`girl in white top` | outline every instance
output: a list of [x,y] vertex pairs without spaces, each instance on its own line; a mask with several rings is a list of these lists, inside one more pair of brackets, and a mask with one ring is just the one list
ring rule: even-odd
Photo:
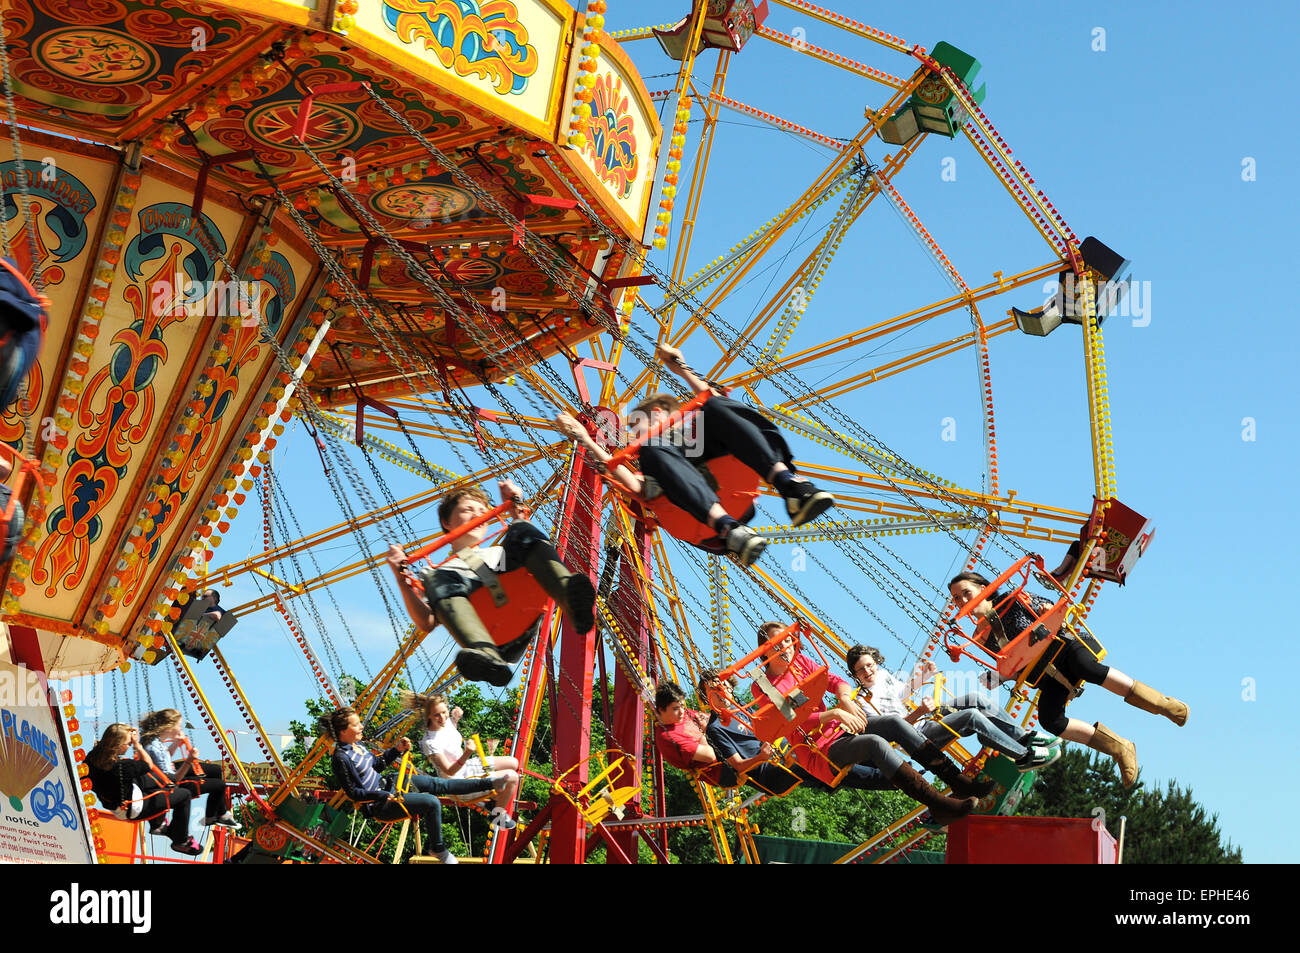
[[473,740],[463,738],[458,728],[463,712],[460,708],[450,708],[445,696],[441,694],[426,696],[410,693],[406,706],[425,713],[426,731],[420,743],[421,751],[441,776],[446,778],[505,777],[505,784],[497,788],[495,803],[490,815],[490,823],[494,828],[511,829],[517,826],[507,810],[515,795],[519,780],[517,759],[510,757],[489,757],[486,767],[476,755]]

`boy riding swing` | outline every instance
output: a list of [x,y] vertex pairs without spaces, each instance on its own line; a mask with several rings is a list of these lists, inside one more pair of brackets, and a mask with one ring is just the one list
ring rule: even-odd
[[793,527],[810,521],[834,505],[833,497],[796,473],[788,445],[777,427],[755,410],[725,396],[701,378],[684,362],[681,350],[661,343],[655,352],[669,370],[684,379],[696,396],[686,406],[698,405],[695,446],[684,446],[680,421],[674,422],[671,416],[681,405],[672,394],[660,393],[646,398],[629,412],[629,427],[641,445],[635,449],[642,469],[638,474],[621,464],[628,451],[611,454],[605,451],[575,418],[563,412],[554,419],[558,430],[582,445],[599,467],[606,468],[611,482],[641,500],[652,501],[660,495],[706,528],[695,544],[708,550],[731,552],[743,566],[753,565],[769,542],[744,524],[755,514],[752,505],[738,517],[726,511],[703,465],[730,456],[769,484],[783,497]]
[[[588,575],[570,572],[545,533],[525,518],[527,512],[519,505],[521,490],[506,478],[497,483],[503,503],[492,509],[490,497],[477,485],[456,489],[441,501],[437,513],[446,535],[408,556],[397,543],[390,544],[386,558],[397,578],[407,612],[418,629],[425,634],[441,623],[461,648],[455,665],[467,679],[504,687],[513,676],[513,664],[518,661],[529,643],[537,616],[516,631],[492,631],[471,602],[471,596],[486,586],[499,608],[508,601],[499,577],[523,568],[562,610],[580,634],[594,628],[595,589]],[[450,543],[452,557],[416,575],[407,565],[444,543]],[[508,511],[513,521],[496,545],[482,546],[489,520]]]

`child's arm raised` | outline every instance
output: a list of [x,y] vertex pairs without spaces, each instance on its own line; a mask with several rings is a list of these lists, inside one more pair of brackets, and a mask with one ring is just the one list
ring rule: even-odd
[[685,363],[682,351],[678,348],[661,343],[656,349],[656,356],[663,361],[667,368],[685,381],[695,394],[711,390],[711,386],[696,375],[692,368]]
[[[591,436],[583,426],[573,417],[566,413],[560,413],[555,419],[556,429],[578,443],[602,466],[606,465],[612,457]],[[629,492],[640,496],[644,490],[644,478],[624,466],[620,465],[607,472],[610,477]]]

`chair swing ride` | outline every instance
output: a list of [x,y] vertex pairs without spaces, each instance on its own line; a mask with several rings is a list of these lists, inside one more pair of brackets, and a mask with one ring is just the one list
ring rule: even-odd
[[[344,703],[338,630],[358,644],[330,587],[369,574],[393,625],[394,651],[350,700],[373,738],[397,737],[410,722],[371,720],[399,675],[415,688],[455,689],[459,675],[400,614],[380,541],[401,537],[412,561],[438,556],[453,534],[417,531],[413,514],[455,488],[509,475],[571,568],[598,581],[597,629],[579,634],[526,573],[507,573],[475,594],[476,607],[509,663],[520,662],[511,753],[525,766],[548,697],[553,729],[549,799],[484,845],[485,862],[509,862],[542,845],[550,863],[581,863],[598,843],[611,861],[635,860],[640,842],[665,860],[672,826],[708,826],[720,861],[755,857],[751,799],[695,781],[703,813],[667,816],[662,763],[646,737],[656,679],[692,686],[706,664],[747,677],[762,653],[733,650],[730,618],[787,620],[822,666],[801,685],[811,697],[857,635],[818,600],[851,601],[918,660],[943,653],[1021,677],[1009,711],[1031,723],[1035,665],[1063,626],[1080,633],[1105,581],[1122,583],[1152,536],[1149,522],[1117,501],[1101,326],[1127,281],[1127,262],[1092,237],[1080,242],[984,113],[978,61],[946,42],[927,49],[802,0],[698,0],[678,25],[606,33],[606,2],[434,0],[201,0],[102,0],[91,12],[61,0],[17,0],[4,6],[3,66],[11,156],[1,164],[6,252],[48,300],[49,332],[19,398],[0,420],[0,438],[24,481],[12,494],[27,510],[22,542],[3,568],[3,615],[15,652],[58,678],[108,671],[162,672],[210,734],[253,820],[252,846],[267,856],[373,864],[380,852],[340,834],[348,822],[308,776],[330,749],[319,740],[296,767],[284,765],[220,648],[235,619],[274,610],[327,706]],[[798,459],[799,471],[835,490],[837,511],[801,528],[760,528],[772,545],[795,544],[824,571],[821,591],[769,558],[747,568],[708,552],[712,532],[669,503],[629,499],[550,423],[565,411],[629,462],[636,453],[615,412],[660,389],[687,396],[654,356],[661,343],[711,361],[699,375],[805,442],[843,459]],[[1022,500],[999,479],[990,354],[993,340],[1013,330],[1044,336],[1065,323],[1080,327],[1095,499],[1089,511]],[[930,138],[966,139],[1048,247],[1043,264],[969,285],[899,190],[904,168]],[[688,275],[714,140],[731,113],[813,144],[830,158],[803,193],[728,251]],[[889,207],[953,291],[903,314],[794,348],[797,328],[851,226],[873,205]],[[855,393],[973,351],[984,449],[979,489],[966,489],[910,463],[860,423]],[[835,140],[726,95],[728,76],[764,41],[885,90],[856,136]],[[1037,578],[1052,603],[1012,644],[989,651],[944,591],[885,540],[929,533],[1018,601]],[[773,6],[882,48],[908,67],[898,76],[767,27]],[[942,329],[940,341],[828,384],[811,385],[799,375],[920,326]],[[306,466],[322,468],[344,520],[307,534],[280,480]],[[732,457],[709,465],[725,509],[758,522],[770,491]],[[221,566],[215,551],[250,495],[262,502],[265,552]],[[887,860],[928,837],[920,808],[868,837],[842,860]],[[780,742],[801,710],[789,699],[764,698],[727,714]],[[240,760],[209,696],[215,682],[257,742],[265,769]],[[1056,279],[1063,291],[1045,306],[986,323],[990,300]],[[657,39],[674,85],[648,91],[627,50]],[[766,266],[784,282],[741,323],[728,303]],[[258,589],[214,628],[194,608],[198,592]],[[1058,583],[1027,548],[1079,539],[1081,556]],[[272,461],[287,425],[308,433],[316,452]],[[342,539],[355,561],[325,571],[312,549]],[[433,488],[399,501],[389,481],[395,466]],[[80,763],[86,726],[68,703],[60,710]],[[952,744],[948,751],[974,774],[992,757]],[[791,239],[829,216],[806,255]],[[591,751],[592,719],[605,719],[607,751]],[[893,605],[864,600],[861,574]],[[702,393],[674,416],[688,420],[710,396]]]

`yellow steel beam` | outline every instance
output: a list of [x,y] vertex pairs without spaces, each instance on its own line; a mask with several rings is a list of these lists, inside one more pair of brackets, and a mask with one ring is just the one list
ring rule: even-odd
[[897,52],[910,53],[913,47],[901,38],[884,32],[842,15],[814,5],[806,0],[771,0],[774,4],[799,12],[860,37],[868,39]]
[[248,715],[251,725],[261,739],[265,748],[269,753],[276,770],[282,781],[288,777],[289,771],[283,763],[242,688],[235,677],[232,669],[217,645],[214,645],[211,650],[218,664],[228,678],[232,692]]
[[841,353],[849,349],[910,328],[950,312],[966,307],[972,300],[978,302],[1017,288],[1057,276],[1066,263],[1057,261],[1021,273],[1011,278],[1003,278],[1001,272],[996,272],[994,281],[971,290],[970,299],[960,293],[898,316],[862,328],[786,356],[763,369],[753,368],[722,381],[729,386],[743,386],[761,381],[776,371],[790,371],[797,367]]
[[919,818],[927,809],[922,805],[918,805],[915,809],[911,810],[901,818],[883,828],[875,834],[836,860],[835,864],[848,864],[863,854],[868,852],[889,838],[901,832]]
[[[703,190],[703,184],[716,130],[719,107],[707,100],[701,103],[705,118],[699,146],[697,150],[682,223],[682,228],[673,261],[671,272],[671,282],[674,287],[679,284],[684,273]],[[719,54],[710,91],[710,97],[720,95],[725,86],[730,57],[730,52],[722,50]],[[664,340],[671,330],[676,301],[672,300],[662,319],[660,341]]]
[[[863,145],[875,135],[880,127],[904,102],[913,89],[929,74],[923,67],[918,69],[882,109],[872,114],[867,124],[854,137],[845,148],[791,206],[786,210],[748,251],[721,283],[702,303],[680,329],[676,331],[673,343],[680,346],[696,327],[705,324],[706,316],[734,290],[749,270],[805,212],[817,198],[860,154]],[[648,369],[637,376],[625,393],[625,399],[636,393],[652,379],[653,373]],[[723,351],[727,349],[707,325],[705,329]]]
[[[241,618],[274,605],[278,596],[286,600],[299,597],[324,586],[332,585],[365,572],[373,564],[381,562],[384,558],[383,552],[329,571],[302,582],[289,593],[270,592],[230,610]],[[536,509],[552,498],[559,496],[562,488],[552,487],[551,491],[530,500],[528,505]],[[440,528],[419,539],[409,541],[408,547],[419,547],[441,536],[445,532]]]
[[804,620],[808,622],[814,634],[820,636],[826,645],[843,660],[849,644],[842,639],[807,605],[787,590],[758,565],[750,566],[751,572],[765,582],[769,592],[800,616]]
[[771,29],[765,26],[758,26],[755,35],[828,64],[895,89],[902,89],[907,83],[901,78],[869,66],[853,59],[810,44],[794,37]]
[[[195,694],[198,703],[217,734],[221,745],[226,746],[226,735],[214,710],[202,689],[189,662],[182,652],[172,632],[171,626],[164,626],[162,631],[168,643],[176,664],[181,667],[183,676]],[[245,790],[251,792],[256,790],[243,765],[231,750],[231,762]]]
[[711,787],[700,781],[694,772],[686,772],[700,800],[707,825],[710,832],[718,859],[720,864],[729,865],[734,863],[726,831],[722,824],[718,807]]
[[[803,288],[806,295],[809,290],[807,282],[830,237],[828,233],[820,240],[786,281],[759,311],[733,342],[724,351],[706,375],[710,378],[715,378],[736,361],[745,347],[749,345],[761,328],[780,312],[791,306],[791,296],[796,288]],[[846,228],[854,224],[870,205],[878,191],[873,185],[855,208],[841,208],[840,214],[847,214],[849,218]],[[891,162],[898,160],[898,156],[905,156],[911,154],[903,150]]]
[[[410,632],[395,654],[354,702],[352,707],[363,712],[386,686],[428,635],[412,625]],[[296,784],[307,775],[325,754],[330,746],[329,739],[322,737],[317,739],[300,764],[294,768],[283,784],[268,798],[268,802],[275,808],[292,793]]]
[[610,36],[620,43],[631,42],[654,37],[654,29],[665,30],[671,28],[672,24],[663,24],[656,27],[631,28],[612,32]]
[[846,142],[826,136],[800,124],[794,123],[778,116],[718,93],[711,93],[708,100],[716,106],[721,106],[771,125],[775,128],[801,136],[819,145],[839,151],[846,149]]
[[[457,410],[441,402],[427,401],[415,403],[399,398],[394,398],[383,401],[398,411],[406,411],[418,415],[433,415],[453,417],[459,420],[461,415]],[[539,418],[497,410],[496,414],[498,422],[512,425],[527,429],[531,429],[542,423],[547,423]],[[408,427],[411,425],[407,416]],[[375,417],[382,419],[379,414]]]
[[1115,471],[1102,329],[1094,324],[1096,309],[1094,276],[1090,272],[1076,279],[1083,293],[1084,366],[1089,403],[1090,429],[1093,451],[1095,493],[1098,499],[1109,499],[1115,496]]
[[255,568],[251,571],[265,578],[277,586],[300,595],[303,591],[298,587],[279,578],[260,568]]
[[[980,135],[968,121],[961,129],[967,138],[975,147],[977,152],[1002,184],[1029,221],[1053,250],[1057,250],[1055,243],[1044,226],[1033,213],[1026,200],[1017,194],[1015,188],[998,169],[993,160],[984,150],[980,148],[980,143],[975,136]],[[985,137],[981,135],[980,138],[986,140],[992,148],[991,137]]]
[[[279,546],[247,559],[210,570],[207,576],[221,581],[223,586],[244,573],[254,571],[286,558],[291,553],[299,552],[341,537],[348,533],[352,524],[342,523]],[[388,506],[358,516],[355,521],[356,527],[363,528],[374,525],[436,501],[454,489],[464,486],[476,485],[493,476],[499,468],[489,467],[461,479],[415,495]],[[540,454],[533,453],[514,461],[514,466],[521,467],[540,459]]]
[[[414,436],[425,437],[434,440],[460,444],[477,445],[477,440],[472,432],[432,426],[410,422],[399,425],[383,415],[366,419],[365,430],[395,433],[404,433]],[[484,433],[485,442],[496,448],[510,452],[527,449],[531,449],[532,445],[524,441],[504,439],[494,434]],[[514,421],[502,421],[510,424]]]
[[898,493],[898,486],[917,499],[951,500],[968,507],[1011,513],[1022,516],[1073,522],[1077,534],[1078,524],[1087,519],[1088,513],[1015,499],[1015,491],[1002,495],[990,495],[950,485],[941,487],[895,476],[890,482],[874,474],[798,461],[799,472],[808,474],[819,481],[859,487],[869,492]]
[[[930,361],[945,357],[974,345],[978,340],[977,332],[972,331],[940,343],[919,349],[913,353],[878,366],[874,368],[797,396],[785,405],[790,408],[803,408],[832,399],[844,393],[912,369]],[[1015,329],[1015,324],[1011,318],[988,327],[986,338],[990,339]]]
[[699,46],[707,11],[707,4],[693,4],[690,26],[688,32],[689,37],[679,68],[675,89],[679,96],[684,93],[693,73],[694,62],[699,50]]

